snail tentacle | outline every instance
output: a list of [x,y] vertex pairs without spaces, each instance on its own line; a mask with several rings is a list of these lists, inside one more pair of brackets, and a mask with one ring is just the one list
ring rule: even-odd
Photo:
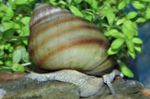
[[117,76],[121,77],[122,79],[124,75],[119,71],[115,69],[111,72],[111,73],[103,75],[103,79],[104,83],[106,83],[109,88],[111,93],[115,96],[115,91],[113,87],[112,82],[115,78]]

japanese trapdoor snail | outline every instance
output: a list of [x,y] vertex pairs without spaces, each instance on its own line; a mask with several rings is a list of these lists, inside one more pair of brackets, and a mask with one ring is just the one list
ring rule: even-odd
[[[104,83],[110,83],[116,75],[120,73],[115,70],[113,72],[113,65],[111,59],[107,56],[106,51],[108,44],[107,40],[98,28],[94,25],[90,23],[79,17],[73,16],[69,11],[46,4],[37,4],[33,12],[33,15],[31,20],[30,27],[31,31],[29,39],[29,52],[32,60],[35,65],[42,69],[53,71],[55,72],[46,73],[42,74],[31,72],[27,77],[40,81],[51,80],[55,80],[72,83],[76,85],[80,88],[80,96],[85,97],[90,96],[96,94],[100,90]],[[106,75],[104,74],[111,72],[111,73]]]

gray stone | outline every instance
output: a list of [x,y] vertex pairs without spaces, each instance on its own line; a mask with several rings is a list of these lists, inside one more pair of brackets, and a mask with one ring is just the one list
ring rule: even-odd
[[15,81],[1,84],[0,87],[1,88],[5,89],[6,93],[2,99],[79,99],[79,93],[78,89],[75,85],[67,83],[55,81],[39,82],[34,81],[27,79],[23,79],[21,80]]
[[69,83],[54,81],[45,81],[41,82],[24,77],[24,78],[18,80],[5,82],[4,84],[4,82],[0,84],[0,99],[150,99],[150,90],[149,92],[149,96],[142,93],[142,91],[144,88],[142,84],[136,81],[131,80],[115,79],[112,84],[113,89],[114,87],[115,93],[113,96],[108,86],[107,85],[103,85],[99,91],[95,94],[91,96],[87,97],[80,97],[80,93],[79,89],[76,85]]

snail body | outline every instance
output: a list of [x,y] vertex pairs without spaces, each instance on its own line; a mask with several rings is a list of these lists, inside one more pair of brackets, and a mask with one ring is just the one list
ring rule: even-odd
[[101,75],[112,70],[113,67],[112,62],[109,58],[106,53],[106,50],[108,46],[108,42],[107,40],[102,33],[99,28],[89,22],[88,22],[81,18],[76,16],[73,16],[69,11],[46,4],[40,4],[35,7],[31,20],[30,27],[31,32],[29,38],[29,52],[32,60],[34,64],[40,68],[47,70],[59,70],[68,69],[77,70],[82,72],[86,74],[95,75]]

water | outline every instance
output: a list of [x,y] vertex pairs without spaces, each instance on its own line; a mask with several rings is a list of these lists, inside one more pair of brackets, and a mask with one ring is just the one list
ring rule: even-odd
[[139,35],[140,37],[143,41],[143,46],[142,46],[143,48],[142,53],[139,54],[135,61],[135,67],[134,65],[135,69],[134,70],[136,74],[138,80],[143,83],[145,87],[150,88],[150,75],[149,77],[150,73],[150,23],[148,23],[146,24],[139,29]]

